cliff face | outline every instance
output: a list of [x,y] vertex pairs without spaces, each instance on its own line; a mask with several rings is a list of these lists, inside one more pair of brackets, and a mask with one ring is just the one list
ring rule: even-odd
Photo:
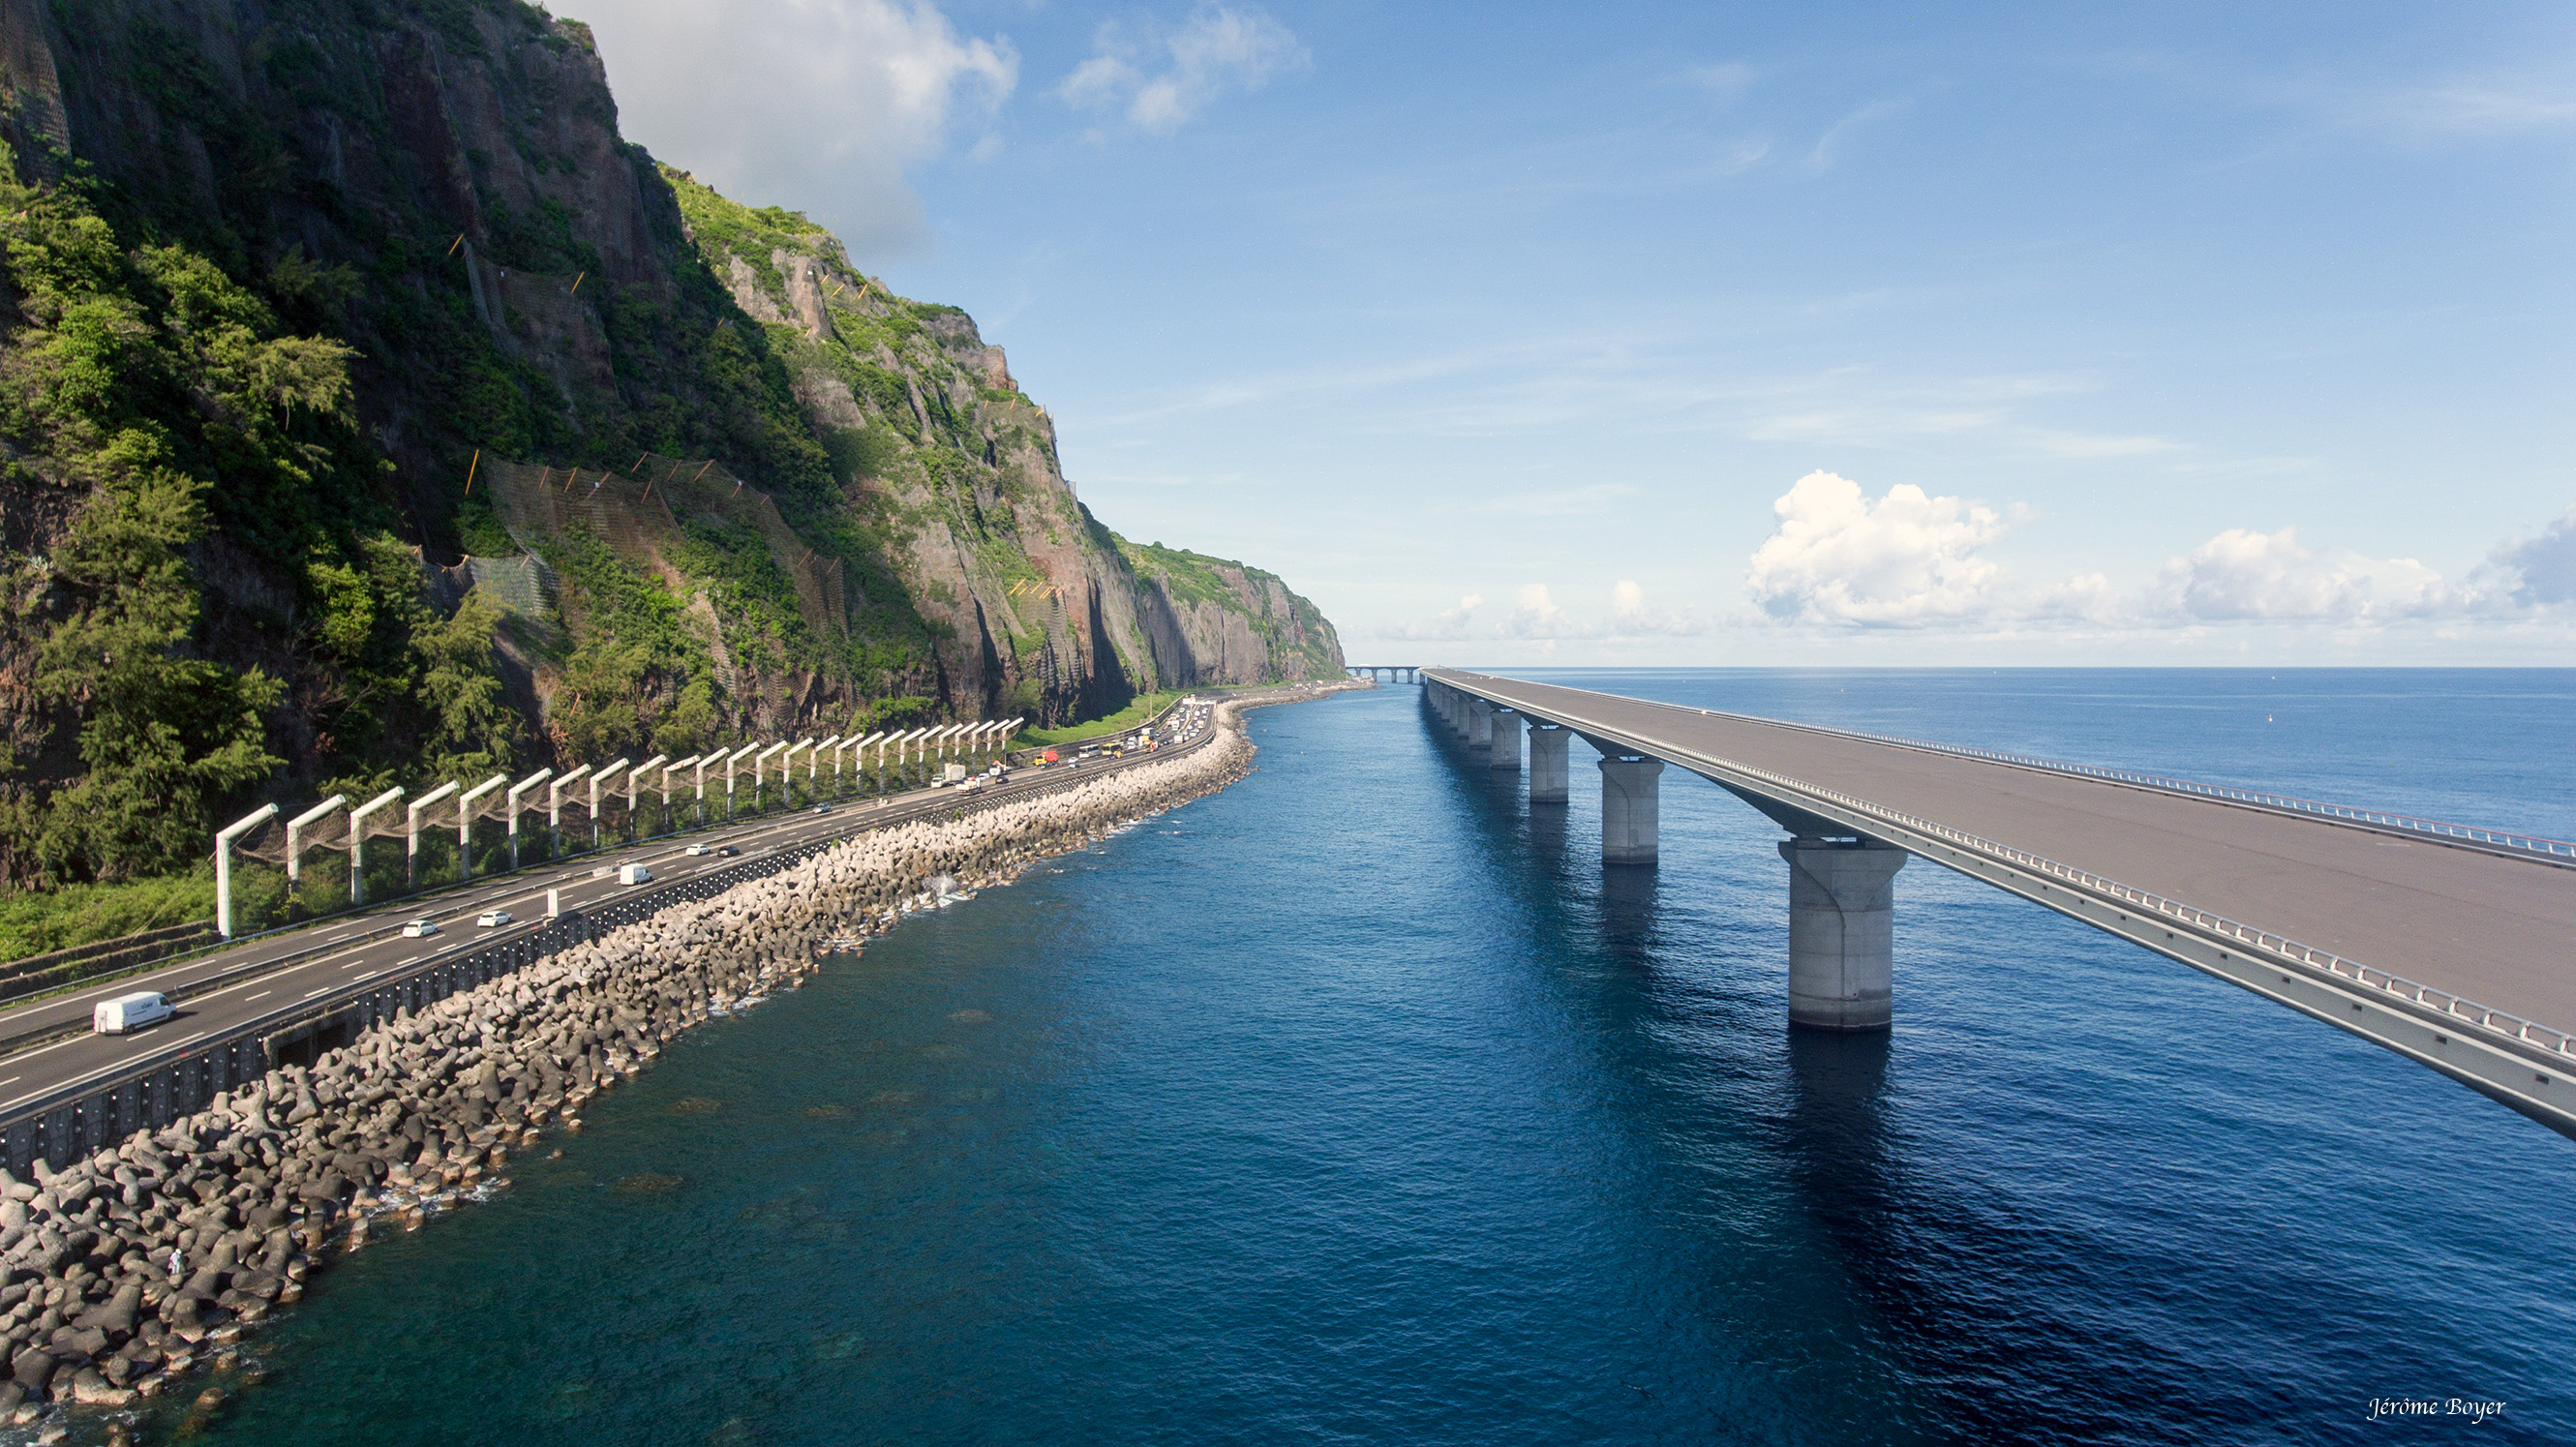
[[1243,684],[1341,677],[1345,660],[1332,626],[1311,602],[1289,591],[1279,576],[1240,563],[1154,544],[1138,545],[1119,538],[1115,545],[1144,585],[1142,619],[1156,656],[1186,660],[1194,679],[1213,683]]
[[[1189,554],[1123,545],[1075,500],[1059,469],[1053,425],[962,311],[897,298],[795,212],[743,208],[626,143],[587,28],[510,0],[301,0],[250,8],[208,0],[0,0],[0,129],[17,171],[6,293],[0,583],[15,602],[0,626],[0,879],[107,877],[184,863],[211,815],[258,800],[633,751],[684,753],[738,733],[1010,711],[1054,722],[1113,710],[1147,687],[1325,676],[1340,662],[1329,623],[1270,574]],[[179,821],[153,845],[69,827],[66,801],[125,779],[116,809],[159,809]],[[119,384],[77,395],[60,384],[76,352]],[[173,710],[216,721],[169,740],[150,725]],[[132,345],[87,341],[105,307]],[[83,652],[111,622],[130,645]],[[146,688],[107,675],[150,664]]]

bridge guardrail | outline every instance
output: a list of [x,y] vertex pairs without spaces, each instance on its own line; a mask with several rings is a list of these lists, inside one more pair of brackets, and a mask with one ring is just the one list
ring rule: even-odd
[[[2429,835],[2542,856],[2557,861],[2576,863],[2576,842],[2488,829],[2253,790],[2209,784],[2134,771],[1812,724],[1788,723],[1789,727],[1901,747],[2208,798]],[[1707,710],[1683,710],[1710,716],[1780,725],[1785,721]]]
[[[1665,745],[1649,752],[1685,755],[1714,767],[1800,795],[1829,801],[1849,811],[1969,848],[1994,859],[2077,885],[2095,894],[2175,920],[2380,991],[2562,1057],[2576,1057],[2576,1037],[2468,999],[2194,907],[1941,824],[1741,762]],[[1569,715],[1556,715],[1575,727],[1614,737],[1629,737],[1625,732]],[[1714,712],[1664,704],[1681,712],[1707,715]],[[1902,742],[1860,734],[1850,734],[1877,742]]]
[[1679,713],[1778,727],[2111,782],[2415,833],[2537,856],[2552,861],[2576,865],[2576,842],[2447,822],[2229,786],[2212,785],[2141,772],[1876,733],[1870,731],[1776,719],[1644,699],[1625,700]]

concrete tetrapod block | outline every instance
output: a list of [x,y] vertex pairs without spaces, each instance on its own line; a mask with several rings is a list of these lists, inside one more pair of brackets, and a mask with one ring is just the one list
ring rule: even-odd
[[1889,1029],[1892,1017],[1893,879],[1908,857],[1904,850],[1874,841],[1844,843],[1795,838],[1776,846],[1790,867],[1789,1015],[1792,1026],[1849,1031]]
[[1555,724],[1532,724],[1529,731],[1529,801],[1534,804],[1563,804],[1569,801],[1569,743],[1572,731]]
[[1659,824],[1659,777],[1665,766],[1660,759],[1605,757],[1599,763],[1603,781],[1602,810],[1603,861],[1607,864],[1653,864],[1658,858]]
[[1515,712],[1495,709],[1489,716],[1489,744],[1491,752],[1488,762],[1491,769],[1517,772],[1521,766],[1523,725],[1523,716]]

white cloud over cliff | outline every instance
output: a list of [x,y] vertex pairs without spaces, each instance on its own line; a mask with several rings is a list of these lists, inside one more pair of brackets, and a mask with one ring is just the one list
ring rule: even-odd
[[1008,39],[962,37],[941,11],[925,0],[754,0],[725,6],[662,0],[611,0],[585,8],[619,100],[621,131],[740,201],[806,210],[864,257],[883,257],[923,251],[932,238],[903,168],[940,152],[954,126],[983,118],[1007,98],[1017,84],[1018,58]]

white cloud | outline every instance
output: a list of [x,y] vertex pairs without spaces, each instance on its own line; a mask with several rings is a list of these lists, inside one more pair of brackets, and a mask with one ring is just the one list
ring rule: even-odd
[[[1954,497],[1933,497],[1899,484],[1874,504],[1848,479],[1817,471],[1803,478],[1775,503],[1779,529],[1750,557],[1748,594],[1774,621],[1845,628],[1932,627],[2021,633],[2034,629],[2193,630],[2215,625],[2307,625],[2362,630],[2396,624],[2530,619],[2552,605],[2576,604],[2576,507],[2534,537],[2510,539],[2464,579],[2453,583],[2418,560],[2309,548],[2291,526],[2268,532],[2229,527],[2166,565],[2141,587],[2124,588],[2099,571],[2034,588],[2019,583],[1980,551],[2033,513],[2017,503],[2004,514]],[[1642,610],[1642,595],[1622,583],[1613,598],[1621,614]]]
[[2412,559],[2370,559],[2357,554],[2320,555],[2297,542],[2295,528],[2286,527],[2269,534],[2239,528],[2225,530],[2184,557],[2168,563],[2153,593],[2158,612],[2196,622],[2286,621],[2354,624],[2424,616],[2470,602],[2446,588],[2440,575]]
[[1552,601],[1548,586],[1532,582],[1517,589],[1517,606],[1505,624],[1505,632],[1510,636],[1520,638],[1565,638],[1583,636],[1587,631],[1561,607]]
[[1857,484],[1829,472],[1810,472],[1774,503],[1779,529],[1751,557],[1746,587],[1756,603],[1775,620],[1854,626],[1903,627],[1978,619],[1990,609],[2002,569],[1976,554],[2004,531],[2004,519],[1993,510],[1952,497],[1932,497],[1910,484],[1899,484],[1873,504]]
[[1619,580],[1612,589],[1613,614],[1609,631],[1616,636],[1660,635],[1685,636],[1710,632],[1710,621],[1692,609],[1669,610],[1649,603],[1641,587],[1633,581]]
[[929,0],[759,0],[726,6],[668,0],[613,0],[587,9],[619,99],[623,133],[740,201],[806,210],[862,256],[884,257],[926,250],[931,234],[903,168],[940,152],[953,123],[988,116],[1016,86],[1018,57],[1007,39],[964,38]]
[[1308,68],[1312,58],[1292,32],[1255,6],[1202,5],[1177,29],[1141,37],[1126,27],[1108,24],[1098,34],[1095,54],[1075,69],[1056,90],[1059,97],[1077,108],[1121,115],[1129,127],[1167,136],[1226,93],[1257,90],[1276,75]]
[[1456,640],[1468,637],[1473,612],[1487,600],[1476,594],[1470,593],[1462,596],[1456,606],[1440,611],[1429,618],[1401,622],[1383,629],[1379,636],[1390,639],[1433,640]]
[[2491,556],[2492,565],[2509,573],[2507,589],[2514,601],[2525,606],[2576,603],[2576,507],[2571,507],[2567,513],[2547,526],[2538,537],[2513,539],[2498,547]]

